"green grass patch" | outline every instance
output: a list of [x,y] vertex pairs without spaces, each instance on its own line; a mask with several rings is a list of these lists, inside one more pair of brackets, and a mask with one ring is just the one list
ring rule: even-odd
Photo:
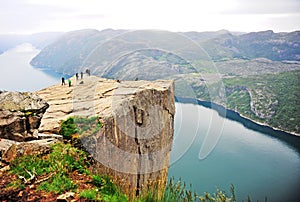
[[101,199],[101,195],[98,193],[101,193],[97,190],[99,189],[91,189],[87,190],[84,190],[79,193],[80,198],[82,198],[90,200],[96,200],[100,201]]
[[67,139],[71,139],[72,135],[77,134],[83,135],[88,134],[94,134],[99,131],[102,126],[102,125],[97,116],[92,117],[88,118],[82,117],[73,116],[75,117],[70,117],[66,120],[61,123],[61,128],[59,132],[60,135],[64,135],[62,136]]
[[22,183],[20,179],[18,179],[8,184],[7,187],[8,187],[24,190],[25,189],[25,185]]
[[69,177],[70,173],[74,171],[81,173],[88,173],[87,169],[86,169],[89,165],[87,157],[87,154],[83,151],[71,146],[70,144],[57,143],[53,145],[51,153],[47,155],[42,158],[38,156],[25,156],[18,158],[11,162],[11,168],[10,172],[28,179],[30,178],[30,173],[38,177],[42,175],[49,175],[55,173],[52,177],[40,185],[39,189],[56,193],[61,193],[65,191],[72,190],[76,188],[76,186]]
[[29,172],[38,176],[42,174],[46,174],[52,171],[51,166],[51,162],[48,160],[42,159],[41,157],[35,156],[23,156],[23,157],[15,159],[15,160],[11,162],[10,167],[11,165],[11,169],[10,172],[26,178],[30,178]]
[[194,202],[198,201],[207,202],[225,202],[230,201],[234,202],[236,201],[235,196],[235,192],[234,187],[235,186],[231,185],[230,190],[231,194],[230,195],[225,192],[221,190],[217,189],[215,193],[209,194],[211,193],[204,192],[203,195],[200,195],[194,191],[191,190],[193,190],[192,185],[188,185],[180,179],[176,181],[172,178],[171,178],[168,183],[163,194],[159,199],[159,197],[155,188],[150,189],[143,193],[141,197],[134,200],[136,202],[151,202],[155,201],[160,202],[168,202],[179,201]]
[[38,190],[40,190],[52,192],[56,194],[61,194],[64,192],[72,190],[73,191],[76,189],[77,185],[73,183],[71,179],[66,175],[61,173],[60,173],[56,175],[54,175],[50,180],[46,180],[48,181],[42,183],[38,186]]
[[120,191],[117,187],[113,182],[110,177],[106,176],[93,175],[92,178],[92,184],[97,188],[95,188],[88,190],[84,190],[80,193],[80,197],[83,198],[91,200],[98,200],[110,202],[124,202],[128,201],[128,197]]
[[92,184],[100,188],[102,194],[109,195],[113,195],[118,194],[118,189],[116,185],[114,184],[109,176],[103,176],[93,175],[92,178]]

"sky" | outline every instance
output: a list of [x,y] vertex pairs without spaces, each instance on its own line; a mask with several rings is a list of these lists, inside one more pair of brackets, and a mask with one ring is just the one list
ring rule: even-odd
[[150,0],[61,0],[0,0],[0,34],[28,34],[40,32],[55,31],[64,31],[62,32],[91,28],[101,30],[109,28],[118,29],[129,29],[133,30],[144,29],[154,29],[174,31],[214,31],[225,29],[232,31],[250,32],[254,31],[271,30],[278,32],[287,32],[300,30],[300,0]]

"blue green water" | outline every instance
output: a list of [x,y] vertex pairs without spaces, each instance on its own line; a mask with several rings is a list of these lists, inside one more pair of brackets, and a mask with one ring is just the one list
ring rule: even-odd
[[[248,194],[254,202],[255,200],[264,201],[266,196],[269,201],[300,201],[300,156],[297,150],[286,143],[268,135],[245,128],[242,124],[220,117],[217,112],[199,105],[191,104],[176,103],[175,130],[175,137],[171,154],[171,165],[169,171],[169,177],[182,178],[187,184],[192,183],[193,187],[200,195],[204,192],[215,192],[217,188],[230,193],[230,184],[234,184],[238,201],[247,200]],[[203,159],[199,159],[199,152],[201,148],[206,146],[202,144],[210,129],[213,133],[215,128],[221,128],[220,138],[213,150]],[[214,134],[209,134],[210,138],[213,142]]]
[[53,71],[48,69],[39,69],[32,67],[29,63],[34,56],[40,52],[29,44],[22,44],[0,55],[0,90],[15,91],[35,91],[49,86],[57,83],[61,81],[62,74]]

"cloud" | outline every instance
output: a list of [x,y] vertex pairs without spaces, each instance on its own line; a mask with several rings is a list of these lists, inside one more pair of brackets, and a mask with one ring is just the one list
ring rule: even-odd
[[[45,31],[68,31],[87,28],[103,29],[107,28],[124,29],[164,29],[172,31],[202,31],[224,29],[242,31],[249,31],[250,27],[254,31],[262,29],[267,25],[274,26],[270,29],[282,31],[283,27],[288,27],[293,30],[299,29],[299,23],[300,0],[209,0],[154,0],[150,1],[142,0],[77,0],[1,0],[0,15],[0,33],[29,33]],[[273,23],[272,20],[279,23]]]
[[296,14],[300,12],[300,1],[298,0],[240,0],[236,1],[236,7],[233,9],[229,9],[223,12],[223,14],[240,14],[244,15],[253,14]]
[[61,8],[49,6],[37,5],[31,5],[25,2],[21,1],[13,0],[8,1],[4,1],[1,5],[0,12],[0,25],[1,29],[0,32],[16,32],[32,30],[37,30],[53,20],[65,17],[65,14],[70,12],[70,10],[66,8]]

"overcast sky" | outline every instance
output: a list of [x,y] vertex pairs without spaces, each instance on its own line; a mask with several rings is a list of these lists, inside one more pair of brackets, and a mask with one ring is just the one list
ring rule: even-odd
[[15,33],[27,34],[32,33],[50,31],[69,31],[88,28],[92,28],[100,30],[108,28],[119,29],[160,29],[174,31],[214,31],[222,29],[226,29],[232,31],[242,31],[247,32],[273,29],[276,32],[300,30],[300,0],[105,0],[4,0],[0,0],[0,34]]

